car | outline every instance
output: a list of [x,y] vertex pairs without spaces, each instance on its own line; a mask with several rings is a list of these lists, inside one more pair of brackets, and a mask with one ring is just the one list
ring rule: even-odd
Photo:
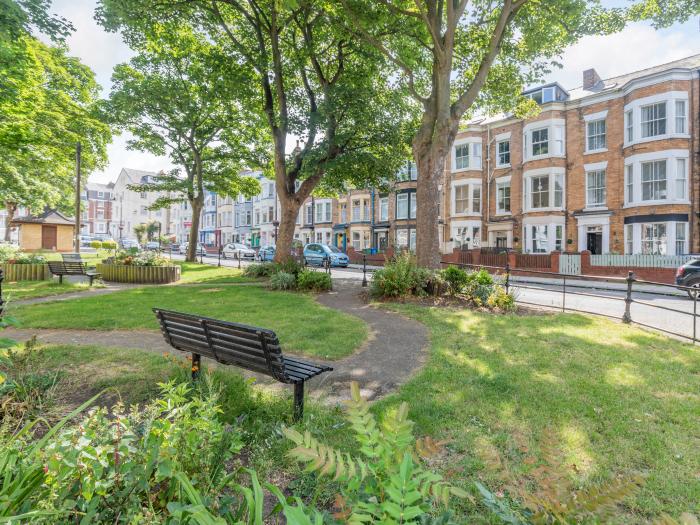
[[310,243],[305,246],[303,252],[305,264],[323,266],[326,260],[329,260],[332,267],[347,267],[349,263],[349,259],[348,256],[336,247],[324,244],[316,243]]
[[176,243],[170,243],[167,248],[171,253],[181,253],[180,248],[180,244]]
[[[201,243],[197,243],[196,251],[195,255],[200,256],[200,255],[205,256],[207,255],[206,251],[203,244]],[[186,241],[180,245],[179,253],[186,255],[188,250],[189,245],[189,241]]]
[[145,245],[145,249],[148,250],[159,250],[161,246],[159,242],[157,241],[148,241]]
[[693,299],[700,298],[700,259],[694,259],[685,263],[677,269],[675,283],[680,286],[693,288],[690,290],[686,290],[690,298]]
[[97,240],[103,242],[109,241],[113,241],[113,240],[110,234],[100,233],[93,235],[93,240]]
[[273,261],[275,254],[275,246],[265,246],[260,248],[257,255],[259,261],[263,262],[264,261]]
[[91,242],[94,240],[92,236],[86,235],[80,235],[80,246],[83,247],[89,247]]
[[119,244],[122,249],[140,249],[140,246],[137,240],[133,239],[123,238],[125,239],[120,239]]
[[242,244],[238,243],[228,243],[223,247],[222,252],[222,257],[226,259],[227,258],[237,259],[239,258],[244,259],[248,259],[253,260],[256,254],[254,250]]

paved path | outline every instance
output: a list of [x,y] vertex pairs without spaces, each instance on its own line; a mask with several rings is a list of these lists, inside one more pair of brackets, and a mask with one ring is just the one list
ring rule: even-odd
[[[407,381],[424,363],[427,357],[429,340],[427,328],[420,323],[383,309],[372,308],[362,297],[362,289],[358,280],[334,280],[334,291],[319,295],[317,300],[325,306],[342,311],[360,318],[369,326],[370,336],[363,346],[352,355],[336,361],[326,361],[335,370],[317,377],[308,382],[307,389],[311,396],[329,404],[335,404],[349,398],[350,381],[358,381],[364,398],[375,399],[393,390],[399,385]],[[77,345],[96,345],[109,348],[133,348],[160,353],[174,351],[165,342],[160,332],[145,330],[119,330],[113,331],[46,329],[7,329],[2,335],[21,341],[34,336],[42,343]],[[286,388],[265,377],[258,377],[259,382],[276,388]],[[309,361],[324,362],[310,356]]]

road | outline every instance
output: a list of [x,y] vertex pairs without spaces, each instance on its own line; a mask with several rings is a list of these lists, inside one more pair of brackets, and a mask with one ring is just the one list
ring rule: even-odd
[[[567,311],[579,311],[607,316],[620,320],[625,310],[625,294],[624,285],[613,285],[606,283],[593,283],[586,281],[567,282],[567,293],[564,301],[561,283],[548,279],[514,278],[512,282],[517,301],[523,304],[536,305],[557,310],[562,310],[563,301]],[[695,306],[700,315],[700,305],[696,305],[683,293],[672,288],[646,287],[634,285],[630,310],[633,322],[689,338],[693,338],[693,311]],[[333,279],[352,279],[360,281],[364,278],[362,269],[354,266],[350,268],[332,268]],[[221,266],[238,267],[238,261],[221,259]],[[218,258],[205,256],[202,262],[214,265],[219,263]],[[695,319],[697,334],[700,339],[700,323]],[[174,260],[183,260],[185,256],[173,255]],[[242,261],[240,266],[244,267],[250,262]],[[366,279],[371,280],[371,268]],[[609,289],[612,285],[618,289]],[[593,286],[606,287],[601,289]]]

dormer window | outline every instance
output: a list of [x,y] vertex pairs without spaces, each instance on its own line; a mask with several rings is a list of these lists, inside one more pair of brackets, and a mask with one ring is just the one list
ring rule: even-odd
[[524,96],[534,101],[539,105],[557,101],[562,101],[567,99],[568,95],[562,88],[557,85],[549,85],[551,86],[546,86],[524,93]]

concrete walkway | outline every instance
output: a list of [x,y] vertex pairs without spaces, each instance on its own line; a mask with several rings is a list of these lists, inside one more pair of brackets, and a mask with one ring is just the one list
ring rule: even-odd
[[[350,381],[357,381],[365,398],[372,400],[392,391],[405,382],[424,364],[427,358],[429,340],[427,328],[420,323],[389,311],[368,306],[362,295],[363,289],[357,280],[334,280],[334,291],[318,295],[318,301],[323,305],[355,316],[367,323],[370,333],[368,340],[352,355],[336,361],[325,361],[312,357],[298,356],[313,362],[326,363],[334,368],[333,372],[316,377],[307,383],[307,392],[313,397],[327,404],[335,404],[349,398]],[[21,329],[9,328],[2,335],[22,342],[34,336],[42,343],[81,346],[95,345],[107,348],[131,348],[159,353],[175,351],[165,342],[160,332],[147,330],[118,330],[112,331],[49,329]],[[289,389],[287,385],[276,383],[269,378],[245,373],[257,378],[258,382],[276,389]],[[86,291],[78,294],[70,294],[78,297],[86,296]]]

